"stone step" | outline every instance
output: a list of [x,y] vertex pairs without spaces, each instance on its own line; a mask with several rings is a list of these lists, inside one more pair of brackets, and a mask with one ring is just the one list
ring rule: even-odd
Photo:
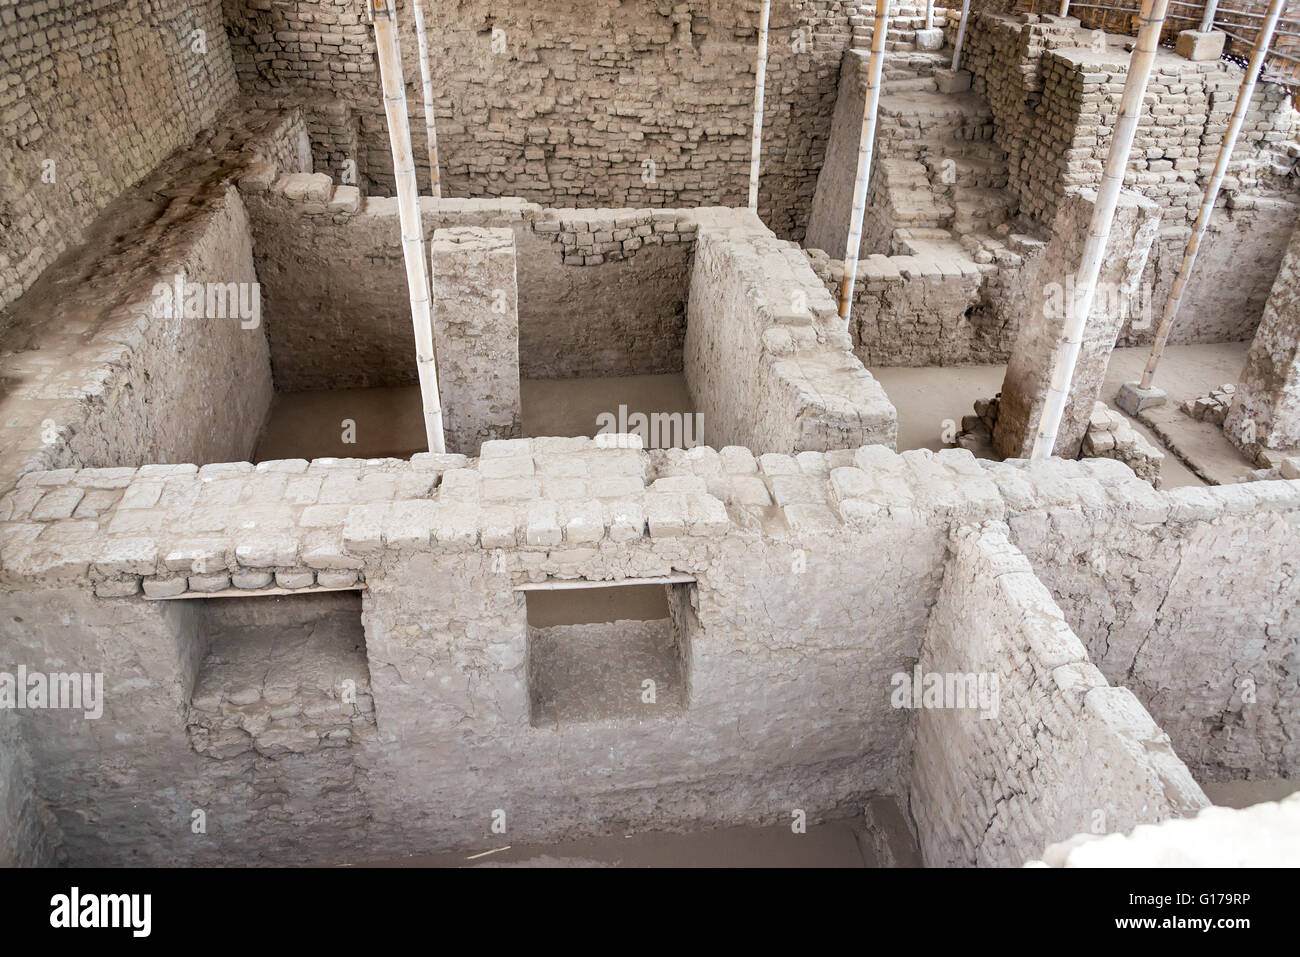
[[958,187],[953,202],[954,215],[952,223],[953,229],[959,234],[990,231],[1007,220],[1017,205],[1014,195],[1005,190],[965,187]]
[[884,79],[882,85],[882,96],[891,93],[896,93],[906,91],[927,91],[938,92],[937,81],[931,76],[927,77],[889,78]]

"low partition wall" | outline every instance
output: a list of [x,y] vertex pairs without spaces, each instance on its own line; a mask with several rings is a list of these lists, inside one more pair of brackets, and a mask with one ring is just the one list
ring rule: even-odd
[[149,462],[226,460],[250,455],[273,394],[263,308],[254,267],[247,215],[231,181],[263,160],[291,170],[305,148],[305,132],[296,114],[254,112],[227,116],[219,134],[209,130],[191,147],[173,154],[151,177],[110,205],[92,229],[86,245],[60,258],[12,308],[0,344],[0,489],[8,489],[24,471],[57,467],[139,465]]
[[851,340],[828,292],[797,245],[779,240],[749,212],[699,210],[695,214],[700,224],[691,282],[685,348],[685,376],[710,446],[738,445],[757,450],[788,453],[852,448],[869,443],[895,447],[898,414],[882,388],[853,354]]
[[[511,229],[517,254],[518,375],[526,379],[684,372],[709,444],[779,452],[852,448],[867,443],[894,445],[897,415],[881,388],[857,360],[825,288],[796,245],[781,241],[749,211],[719,207],[678,210],[554,210],[515,200],[423,199],[422,224],[429,238],[449,228]],[[253,218],[259,276],[267,290],[272,358],[277,389],[291,391],[409,384],[415,381],[414,347],[400,247],[396,199],[361,198],[355,188],[334,186],[325,175],[282,176],[269,164],[240,181]],[[701,262],[697,236],[708,229],[713,239]],[[483,297],[510,293],[484,280]],[[447,282],[465,287],[459,275]]]
[[[865,366],[876,367],[987,364],[1007,361],[1019,327],[1019,319],[1027,297],[1017,276],[1037,262],[1024,247],[1037,244],[1026,236],[1019,252],[1005,250],[999,263],[979,263],[965,254],[946,257],[872,254],[858,261],[850,326],[854,353]],[[807,250],[809,261],[830,294],[837,295],[844,268],[842,260],[832,258],[820,249]]]
[[[981,610],[984,646],[952,629],[954,602],[996,599],[968,589],[966,551],[948,559],[953,527],[1016,518],[1006,466],[990,469],[964,451],[894,453],[881,447],[756,457],[742,448],[640,451],[633,436],[486,442],[479,459],[422,453],[411,460],[322,460],[29,473],[0,503],[0,584],[6,592],[5,667],[100,674],[105,691],[95,708],[80,700],[18,713],[36,773],[36,791],[59,821],[69,859],[79,863],[335,862],[510,841],[530,842],[629,829],[673,829],[787,821],[796,809],[814,818],[862,806],[872,795],[905,793],[915,765],[939,759],[896,696],[898,675],[940,665],[944,640],[975,655],[1003,651],[1007,688],[1029,677],[1017,623]],[[668,587],[668,618],[627,632],[650,655],[622,655],[608,628],[595,635],[601,692],[582,702],[557,674],[547,627],[529,627],[528,589],[621,582]],[[1028,839],[1015,829],[982,853],[960,836],[976,817],[944,823],[941,780],[959,781],[962,764],[928,780],[927,811],[916,811],[934,860],[1011,859]],[[1069,473],[1125,500],[1151,488],[1110,462],[1066,462]],[[1139,766],[1110,793],[1092,795],[1122,825],[1174,814],[1176,799],[1132,816],[1121,783],[1149,779]],[[1088,693],[1116,705],[1138,741],[1160,742],[1143,711],[1110,688]],[[988,766],[977,793],[991,803],[1025,771]],[[1047,496],[1058,481],[1051,468],[1035,466],[1019,480]],[[1052,774],[1084,750],[1064,732]],[[1118,718],[1101,709],[1095,734],[1110,734]],[[1078,813],[1063,803],[1061,828],[1078,827]],[[1017,690],[1001,719],[1029,706]],[[1089,670],[1074,653],[1054,665]],[[1033,729],[1013,731],[1024,755]]]
[[[1013,536],[1108,680],[1129,686],[1172,738],[1179,753],[1203,781],[1300,776],[1300,575],[1295,546],[1300,523],[1300,482],[1276,481],[1156,492],[1134,486],[1129,499],[1117,500],[1094,480],[1051,463],[1057,477],[1050,485],[1031,480],[1028,470],[1009,463],[989,468],[991,474],[1017,513],[1009,520]],[[1127,475],[1124,465],[1097,460],[1096,467]]]
[[[917,672],[927,682],[923,701],[919,690],[909,797],[926,866],[1017,866],[1036,856],[1044,845],[1082,832],[1107,833],[1186,814],[1209,803],[1169,741],[1130,691],[1108,685],[1022,553],[1010,543],[1005,523],[956,528],[944,584],[930,618]],[[959,701],[938,692],[951,690],[956,689]]]
[[[513,229],[518,252],[519,372],[524,378],[560,378],[681,372],[686,298],[695,229],[690,210],[630,209],[549,209],[518,199],[421,199],[421,220],[426,245],[437,230],[468,227]],[[265,289],[275,385],[284,392],[408,385],[417,382],[410,311],[396,198],[362,197],[355,186],[336,186],[326,174],[286,175],[269,163],[239,181],[252,222],[257,270]]]

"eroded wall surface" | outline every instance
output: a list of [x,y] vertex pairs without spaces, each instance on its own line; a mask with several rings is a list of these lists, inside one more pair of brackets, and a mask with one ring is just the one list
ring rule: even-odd
[[0,401],[0,485],[9,485],[27,469],[76,465],[142,465],[148,462],[242,458],[250,454],[272,395],[266,331],[245,209],[231,182],[253,163],[270,162],[291,170],[301,163],[306,134],[295,115],[254,112],[227,115],[220,131],[207,130],[192,147],[176,151],[154,174],[119,198],[94,225],[91,241],[59,260],[10,311],[11,322],[0,338],[0,374],[6,382]]
[[1202,780],[1228,780],[1294,776],[1300,763],[1297,747],[1297,632],[1294,612],[1300,596],[1295,569],[1297,482],[1264,482],[1208,488],[1185,488],[1159,493],[1134,487],[1128,501],[1113,500],[1104,490],[1078,483],[1061,465],[1053,464],[1060,481],[1034,489],[1012,465],[994,467],[993,478],[1020,514],[1009,519],[1013,540],[1023,550],[1108,681],[1129,687],[1171,737],[1179,754]]
[[1262,449],[1290,449],[1300,447],[1300,317],[1296,316],[1297,295],[1300,291],[1300,233],[1299,229],[1291,236],[1283,263],[1269,294],[1262,320],[1250,349],[1224,422],[1224,434],[1251,458]]
[[[513,229],[518,256],[519,326],[519,374],[525,378],[559,378],[680,372],[690,257],[696,231],[691,210],[551,210],[517,199],[421,199],[421,222],[427,244],[437,229],[467,227]],[[406,385],[416,382],[413,339],[396,198],[361,197],[355,187],[334,186],[321,174],[311,178],[311,187],[268,166],[240,181],[252,224],[256,265],[264,290],[276,388],[285,392]]]
[[61,253],[83,242],[93,218],[129,187],[148,175],[168,154],[190,141],[236,95],[236,77],[219,0],[76,0],[5,5],[0,11],[0,134],[11,145],[0,157],[0,180],[5,228],[0,237],[0,328],[7,324],[4,312]]
[[[1056,365],[1065,349],[1064,331],[1070,316],[1078,309],[1075,272],[1086,243],[1096,203],[1096,193],[1078,189],[1057,208],[1052,237],[1034,269],[1022,277],[1030,286],[1022,295],[1034,308],[1021,321],[1003,383],[992,441],[999,456],[1027,457],[1033,448]],[[1052,454],[1072,459],[1079,453],[1124,317],[1123,304],[1133,298],[1159,225],[1159,210],[1155,203],[1133,192],[1120,193],[1071,379]],[[1054,285],[1059,293],[1036,301],[1035,291]]]
[[440,346],[437,352],[437,371],[448,451],[475,454],[483,441],[518,437],[522,415],[520,401],[517,265],[513,231],[506,229],[462,228],[436,231],[429,248],[434,275],[432,311],[435,340]]
[[1179,816],[1209,803],[1165,735],[1127,688],[1108,685],[1024,556],[1009,542],[1007,526],[1000,522],[954,531],[951,560],[923,642],[920,667],[923,674],[977,676],[996,692],[978,704],[917,709],[909,797],[926,866],[1018,866],[1037,854],[1036,846],[1086,831],[1105,833]]
[[752,214],[724,216],[701,210],[701,236],[697,241],[689,296],[685,351],[685,374],[697,411],[702,414],[708,443],[716,447],[735,444],[762,451],[785,452],[818,451],[878,443],[893,448],[897,434],[897,413],[879,384],[852,353],[852,342],[831,298],[800,249],[773,236]]
[[60,863],[61,835],[53,816],[35,792],[34,776],[30,760],[13,711],[0,708],[0,867],[51,866]]
[[[443,191],[446,196],[517,196],[549,206],[612,207],[742,205],[746,196],[759,13],[758,0],[641,3],[467,0],[455,4],[426,4]],[[301,104],[311,126],[318,168],[336,177],[349,159],[372,192],[392,192],[392,170],[375,63],[373,33],[360,4],[343,0],[301,0],[271,4],[254,0],[226,0],[225,13],[242,91],[278,104]],[[782,237],[801,234],[829,128],[841,53],[852,41],[851,15],[858,5],[841,0],[779,1],[771,13],[761,205],[762,218]],[[419,89],[413,18],[406,4],[398,4],[404,76]],[[424,130],[419,94],[407,98],[413,130]],[[426,183],[427,158],[416,136],[420,183]]]

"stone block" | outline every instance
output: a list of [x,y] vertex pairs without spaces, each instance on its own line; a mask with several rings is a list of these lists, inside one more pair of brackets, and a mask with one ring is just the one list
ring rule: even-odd
[[1221,31],[1212,30],[1206,33],[1194,30],[1185,30],[1178,34],[1175,47],[1177,54],[1191,61],[1204,61],[1217,60],[1223,53],[1227,34]]
[[971,87],[972,75],[968,70],[956,70],[941,68],[934,71],[934,76],[939,92],[945,94],[954,94],[968,91]]
[[940,50],[944,44],[944,34],[942,29],[936,27],[929,29],[917,29],[914,34],[914,41],[918,50],[925,52],[934,52]]
[[1135,416],[1144,409],[1161,405],[1167,401],[1168,397],[1167,393],[1156,387],[1149,389],[1141,389],[1138,382],[1125,382],[1115,396],[1116,405],[1129,414]]

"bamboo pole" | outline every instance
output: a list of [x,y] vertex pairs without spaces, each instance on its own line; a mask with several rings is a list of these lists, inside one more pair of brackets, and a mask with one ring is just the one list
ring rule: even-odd
[[369,13],[374,26],[388,130],[393,157],[402,245],[411,304],[417,363],[428,447],[431,452],[445,452],[445,444],[432,327],[429,280],[426,274],[419,202],[396,23],[396,13],[387,0],[368,0]]
[[960,58],[969,16],[970,0],[963,0],[951,67],[952,71],[956,73],[960,68]]
[[1097,281],[1142,108],[1144,95],[1169,0],[1143,0],[1137,39],[1131,56],[1118,116],[1108,153],[1076,279],[1077,295],[1068,297],[1064,345],[1055,365],[1031,456],[1035,460],[1047,458],[1053,454],[1060,425],[1064,415],[1088,317],[1095,297]]
[[426,135],[430,173],[431,195],[436,198],[441,198],[440,173],[438,157],[432,82],[427,39],[424,23],[423,0],[413,0],[413,4],[423,92],[423,102],[426,121]]
[[868,184],[870,174],[887,34],[890,0],[876,0],[872,44],[868,68],[866,99],[861,127],[849,234],[847,239],[840,291],[839,316],[847,321],[850,316],[859,255]]
[[[1207,0],[1200,28],[1200,32],[1204,33],[1209,32],[1213,29],[1214,18],[1217,10],[1217,0]],[[1272,22],[1274,28],[1276,24],[1276,17]]]
[[764,103],[770,6],[770,0],[763,0],[760,21],[753,123],[749,188],[749,208],[757,213],[762,130]]
[[1219,151],[1211,178],[1206,188],[1192,234],[1186,246],[1180,269],[1172,286],[1149,358],[1139,385],[1141,390],[1151,390],[1154,376],[1171,332],[1204,235],[1208,227],[1220,189],[1254,92],[1255,87],[1286,0],[1272,0],[1268,9],[1268,18],[1257,36],[1246,73],[1243,77],[1232,116]]

